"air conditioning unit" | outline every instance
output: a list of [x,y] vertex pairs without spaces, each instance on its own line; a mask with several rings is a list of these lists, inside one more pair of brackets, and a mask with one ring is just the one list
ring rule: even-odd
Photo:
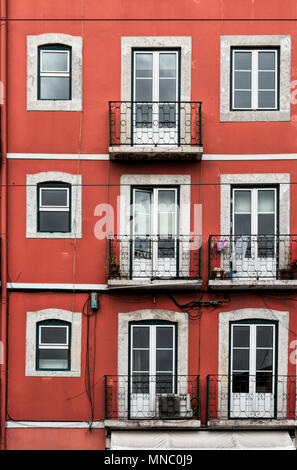
[[188,419],[193,417],[193,411],[191,407],[191,399],[189,394],[157,394],[156,398],[157,402],[156,405],[157,417],[161,419]]

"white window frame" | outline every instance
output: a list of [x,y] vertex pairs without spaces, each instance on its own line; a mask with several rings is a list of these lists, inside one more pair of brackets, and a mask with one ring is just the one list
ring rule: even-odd
[[[44,77],[67,78],[71,81],[70,58],[71,54],[69,49],[48,49],[44,48],[43,50],[42,46],[39,50],[40,58],[39,80],[39,87],[41,87],[41,78]],[[43,70],[43,57],[44,53],[51,54],[49,53],[62,54],[67,54],[67,70],[65,71],[51,71]],[[46,98],[41,98],[39,95],[39,100],[49,100]],[[53,98],[53,99],[61,101],[61,99],[57,98]],[[71,101],[71,89],[70,92],[70,98],[69,98]]]
[[[27,111],[82,111],[82,47],[82,37],[56,33],[46,33],[33,36],[27,36]],[[38,58],[39,48],[43,46],[53,45],[58,44],[71,48],[71,99],[64,100],[56,99],[38,99]]]
[[[278,50],[276,49],[261,48],[257,49],[243,49],[237,48],[232,50],[232,110],[264,110],[268,109],[275,110],[278,108],[278,79],[279,71]],[[259,107],[258,102],[258,94],[259,90],[258,79],[258,56],[259,52],[274,52],[274,63],[275,83],[274,90],[266,89],[264,91],[274,91],[274,100],[275,106],[269,108]],[[249,108],[236,107],[234,103],[235,103],[235,71],[241,71],[239,70],[235,70],[235,54],[238,52],[251,53],[251,107]],[[247,91],[246,89],[241,91]]]
[[[70,188],[66,186],[65,187],[53,186],[40,186],[39,189],[39,205],[38,209],[39,213],[42,212],[63,212],[68,213],[68,217],[69,219],[70,208],[71,210],[70,202],[69,198]],[[42,194],[43,190],[47,190],[48,191],[52,190],[59,191],[66,191],[67,195],[67,204],[65,205],[43,205],[42,202]],[[67,231],[63,232],[61,233],[67,233]],[[39,230],[40,232],[40,228],[39,226]]]
[[[220,122],[226,122],[273,121],[290,121],[291,89],[291,35],[237,35],[235,36],[221,36],[220,43]],[[279,95],[278,99],[279,103],[279,109],[266,109],[236,110],[232,110],[230,106],[231,102],[231,48],[242,48],[244,47],[261,49],[270,48],[279,49]]]
[[[74,175],[62,172],[44,172],[33,175],[27,175],[26,182],[26,198],[27,202],[26,221],[26,238],[82,238],[82,175]],[[44,183],[52,183],[52,182],[69,184],[71,187],[71,202],[69,199],[69,205],[71,208],[71,219],[70,224],[71,230],[68,232],[39,232],[37,225],[37,213],[39,209],[37,206],[37,188],[39,184]]]
[[[27,312],[26,327],[26,355],[25,376],[55,377],[79,377],[81,374],[81,351],[82,329],[82,312],[72,312],[67,310],[52,308],[31,312]],[[67,322],[71,325],[70,358],[70,370],[36,370],[36,350],[38,346],[36,342],[37,337],[36,332],[37,324],[48,320],[59,320]]]
[[[38,356],[40,350],[44,349],[59,350],[63,349],[64,350],[68,350],[70,354],[69,347],[70,347],[69,338],[69,333],[70,325],[68,324],[61,325],[55,324],[56,325],[44,324],[39,324],[38,327],[38,339],[39,339],[37,347],[38,349]],[[66,342],[64,343],[44,343],[41,341],[42,331],[41,333],[42,328],[55,328],[66,329]],[[47,370],[46,368],[44,369],[38,366],[38,370]],[[67,369],[64,370],[68,370],[68,367]]]

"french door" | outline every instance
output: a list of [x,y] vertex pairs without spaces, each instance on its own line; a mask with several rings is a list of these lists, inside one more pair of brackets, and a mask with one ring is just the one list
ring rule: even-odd
[[232,216],[233,224],[232,231],[233,235],[232,240],[232,271],[239,277],[271,277],[276,277],[278,247],[276,233],[277,222],[276,218],[277,208],[276,210],[277,193],[275,188],[233,188],[233,212]]
[[175,352],[176,348],[175,339],[175,325],[171,324],[132,324],[130,334],[130,383],[129,406],[131,418],[151,418],[156,417],[157,409],[157,394],[170,394],[175,392]]
[[177,188],[154,188],[150,189],[133,189],[133,215],[132,248],[132,278],[171,278],[177,275],[178,246],[177,227],[178,212],[177,193]]
[[255,323],[251,324],[243,323],[231,324],[231,362],[230,367],[231,371],[230,376],[230,418],[270,418],[274,417],[275,411],[275,398],[276,390],[275,381],[276,367],[275,362],[276,328],[275,324],[269,323]]
[[133,104],[132,108],[133,122],[132,128],[133,132],[132,141],[134,145],[155,145],[178,144],[178,139],[179,117],[178,96],[178,51],[173,51],[156,50],[154,51],[134,51]]

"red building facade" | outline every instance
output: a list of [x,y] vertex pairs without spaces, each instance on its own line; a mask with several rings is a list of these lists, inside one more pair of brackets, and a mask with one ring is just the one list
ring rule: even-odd
[[234,446],[234,432],[238,447],[294,447],[296,423],[296,286],[294,264],[297,254],[295,203],[296,195],[296,60],[295,2],[274,2],[266,9],[259,0],[243,8],[238,2],[218,0],[199,2],[140,2],[106,2],[57,2],[1,0],[1,78],[3,85],[1,124],[2,153],[1,168],[1,337],[4,355],[1,366],[1,444],[3,449],[105,449],[153,447],[152,440],[170,448],[217,448]]

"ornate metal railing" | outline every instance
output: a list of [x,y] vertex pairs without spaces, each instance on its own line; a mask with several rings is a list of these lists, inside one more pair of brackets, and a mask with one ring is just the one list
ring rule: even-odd
[[209,279],[297,279],[297,235],[210,235],[209,240]]
[[255,375],[251,375],[243,373],[237,373],[232,376],[224,375],[209,375],[207,378],[207,421],[212,420],[241,419],[263,419],[296,420],[296,376],[274,376],[266,372],[262,372]]
[[177,236],[148,236],[144,235],[130,236],[125,236],[115,235],[109,238],[108,257],[108,279],[201,279],[201,236],[193,236],[189,235]]
[[157,419],[162,420],[175,419],[200,419],[200,387],[199,376],[193,375],[188,376],[164,374],[152,375],[135,373],[131,376],[117,375],[105,375],[105,419]]
[[110,140],[110,147],[123,146],[135,146],[139,145],[164,146],[202,146],[201,115],[202,102],[186,102],[178,101],[174,102],[124,101],[109,101],[109,108]]

